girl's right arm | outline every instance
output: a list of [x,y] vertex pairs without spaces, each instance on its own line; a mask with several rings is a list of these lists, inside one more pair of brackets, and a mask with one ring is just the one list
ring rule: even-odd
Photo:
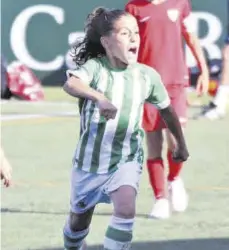
[[100,114],[106,118],[107,120],[115,118],[117,111],[116,107],[101,93],[95,90],[88,85],[83,82],[78,78],[74,76],[71,76],[64,85],[63,88],[65,92],[74,97],[79,97],[83,98],[88,99],[94,102],[97,102],[100,112]]
[[106,97],[104,95],[90,87],[89,85],[84,83],[83,81],[78,78],[74,76],[71,76],[64,85],[63,88],[65,92],[74,97],[78,97],[88,99],[93,101],[96,102],[100,100],[106,99]]

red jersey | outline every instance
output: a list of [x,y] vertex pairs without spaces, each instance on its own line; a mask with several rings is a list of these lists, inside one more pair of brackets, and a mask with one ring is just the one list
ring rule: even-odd
[[138,60],[140,62],[150,66],[157,70],[160,74],[165,85],[174,84],[188,84],[188,72],[185,60],[183,45],[183,36],[187,31],[186,19],[190,14],[191,10],[188,0],[167,0],[157,5],[146,0],[131,0],[126,6],[126,11],[136,17],[139,26],[141,41]]

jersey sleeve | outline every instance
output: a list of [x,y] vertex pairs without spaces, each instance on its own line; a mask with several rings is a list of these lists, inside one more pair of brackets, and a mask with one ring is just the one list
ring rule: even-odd
[[148,98],[147,97],[146,102],[148,102],[154,105],[159,109],[163,109],[168,107],[170,104],[170,99],[168,95],[167,91],[163,83],[162,82],[160,75],[157,73],[155,71],[153,76],[150,76],[150,90]]
[[191,6],[189,0],[184,0],[181,16],[182,33],[185,35],[185,33],[191,33],[195,32],[195,28],[192,20],[191,11]]
[[66,73],[68,78],[72,76],[74,76],[80,79],[86,84],[87,84],[92,87],[93,87],[99,74],[99,63],[94,59],[90,59],[83,65],[77,69],[75,70],[67,70],[67,72]]

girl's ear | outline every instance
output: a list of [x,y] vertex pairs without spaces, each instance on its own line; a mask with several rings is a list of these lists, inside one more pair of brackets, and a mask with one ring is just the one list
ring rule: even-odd
[[100,41],[103,47],[106,48],[107,48],[107,44],[108,45],[106,37],[102,36],[100,39]]

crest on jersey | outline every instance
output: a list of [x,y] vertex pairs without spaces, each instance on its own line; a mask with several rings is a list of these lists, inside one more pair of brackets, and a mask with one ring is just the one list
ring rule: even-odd
[[169,18],[172,22],[176,22],[178,20],[179,14],[180,14],[178,9],[169,9],[167,12],[167,14]]

